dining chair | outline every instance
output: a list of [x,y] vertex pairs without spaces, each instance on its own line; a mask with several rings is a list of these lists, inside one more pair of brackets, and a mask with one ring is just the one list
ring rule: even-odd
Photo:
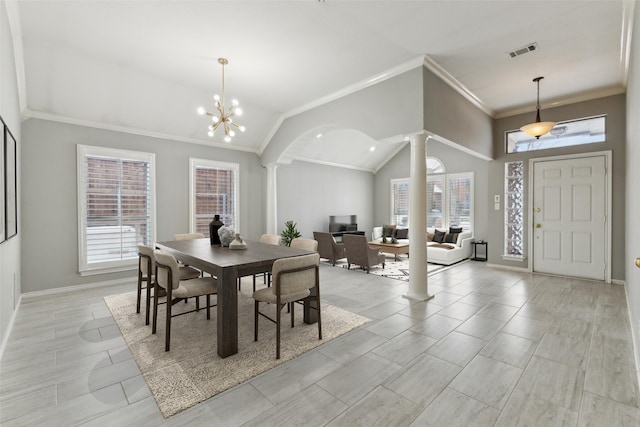
[[[177,261],[173,255],[154,250],[154,256],[156,263],[156,278],[154,296],[154,303],[152,333],[155,334],[157,329],[157,313],[159,304],[158,300],[160,289],[166,291],[166,316],[165,339],[165,351],[169,351],[170,347],[171,318],[200,310],[198,302],[200,296],[206,296],[206,305],[207,319],[210,319],[210,308],[218,304],[211,305],[210,296],[217,294],[217,279],[213,277],[208,277],[196,278],[188,280],[181,280]],[[172,312],[172,306],[181,300],[186,299],[194,296],[196,300],[196,309],[174,314]]]
[[318,243],[316,240],[304,238],[295,238],[291,240],[290,247],[304,250],[313,251],[317,251],[318,247]]
[[[138,275],[137,298],[136,313],[140,313],[141,305],[141,297],[142,289],[146,289],[146,309],[145,324],[149,326],[150,318],[151,292],[154,288],[155,280],[155,268],[154,247],[142,244],[138,244],[139,266]],[[180,280],[188,280],[200,277],[200,272],[192,267],[184,266],[179,267]],[[160,291],[160,297],[164,296],[163,291]]]
[[177,234],[174,234],[174,236],[173,240],[188,240],[204,238],[204,234],[200,233],[181,233]]
[[[322,339],[319,281],[319,254],[313,254],[279,259],[274,262],[272,270],[273,283],[271,287],[261,289],[253,293],[254,303],[254,340],[258,341],[259,316],[263,316],[276,324],[276,359],[280,359],[281,323],[281,312],[283,307],[290,303],[307,300],[316,302],[318,330],[319,339]],[[275,305],[276,320],[259,310],[261,301],[270,305]],[[294,310],[295,304],[291,304],[291,327],[294,328]]]
[[[260,237],[260,242],[277,246],[281,245],[281,236],[272,234],[262,234],[261,239]],[[270,287],[271,277],[271,273],[258,273],[263,275],[263,283]],[[256,276],[259,274],[253,274],[253,292],[257,291],[256,290]],[[240,279],[238,282],[238,289],[241,290],[240,285]]]

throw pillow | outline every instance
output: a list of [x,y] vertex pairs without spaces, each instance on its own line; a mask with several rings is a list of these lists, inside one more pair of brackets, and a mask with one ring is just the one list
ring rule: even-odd
[[398,239],[408,239],[408,229],[396,229],[396,233],[395,237]]
[[450,227],[449,232],[450,233],[461,233],[462,231],[462,227]]
[[428,242],[432,242],[434,237],[434,233],[427,233],[427,240]]
[[394,231],[395,231],[396,225],[384,225],[383,228],[383,235],[390,238],[393,237]]
[[459,233],[447,233],[445,237],[445,243],[451,243],[456,244],[458,239]]
[[439,243],[443,243],[445,238],[445,234],[447,234],[443,231],[437,230],[435,230],[434,234],[433,241]]

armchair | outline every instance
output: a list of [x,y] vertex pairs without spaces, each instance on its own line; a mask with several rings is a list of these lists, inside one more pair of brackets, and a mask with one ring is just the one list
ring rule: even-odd
[[320,258],[325,258],[332,262],[332,265],[335,266],[336,259],[337,260],[345,258],[345,247],[344,243],[337,243],[331,233],[327,232],[313,232],[314,238],[318,243],[317,249],[320,255]]
[[350,265],[353,264],[359,265],[369,273],[370,268],[379,264],[382,264],[383,269],[385,266],[385,256],[380,253],[379,249],[370,247],[365,236],[359,235],[344,235],[343,238],[348,265],[348,269],[350,269]]

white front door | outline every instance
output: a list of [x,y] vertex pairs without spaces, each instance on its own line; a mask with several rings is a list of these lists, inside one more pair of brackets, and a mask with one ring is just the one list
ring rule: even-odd
[[545,273],[601,280],[605,280],[606,274],[607,227],[606,222],[607,203],[606,192],[606,159],[603,154],[591,157],[582,157],[560,160],[536,161],[533,166],[534,183],[533,206],[533,271]]

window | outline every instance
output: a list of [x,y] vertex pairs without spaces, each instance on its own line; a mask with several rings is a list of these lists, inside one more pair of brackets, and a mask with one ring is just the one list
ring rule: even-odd
[[449,227],[454,226],[461,227],[465,231],[473,230],[473,173],[463,173],[461,174],[452,174],[446,175],[447,183],[448,208],[447,211],[447,223]]
[[151,244],[155,239],[154,154],[106,148],[77,145],[78,173],[79,217],[79,268],[81,275],[93,274],[130,269],[137,265],[137,243]]
[[505,212],[505,232],[504,257],[524,258],[524,165],[522,161],[517,162],[507,162],[505,165],[505,193],[504,197],[505,201],[504,206]]
[[189,160],[191,173],[190,182],[190,226],[191,232],[202,233],[209,238],[209,230],[208,225],[216,214],[220,215],[220,220],[227,226],[239,231],[238,210],[239,164],[234,163],[227,163],[193,158]]
[[392,206],[391,223],[403,227],[408,227],[409,223],[408,221],[409,209],[408,179],[391,179],[391,202]]
[[431,227],[436,228],[443,227],[446,215],[445,192],[445,175],[439,175],[431,176],[427,175],[427,227]]
[[606,116],[599,116],[597,117],[586,118],[569,121],[560,122],[547,134],[537,139],[528,135],[521,131],[517,130],[506,132],[506,145],[507,153],[511,153],[540,150],[544,149],[569,146],[602,142],[606,141]]

